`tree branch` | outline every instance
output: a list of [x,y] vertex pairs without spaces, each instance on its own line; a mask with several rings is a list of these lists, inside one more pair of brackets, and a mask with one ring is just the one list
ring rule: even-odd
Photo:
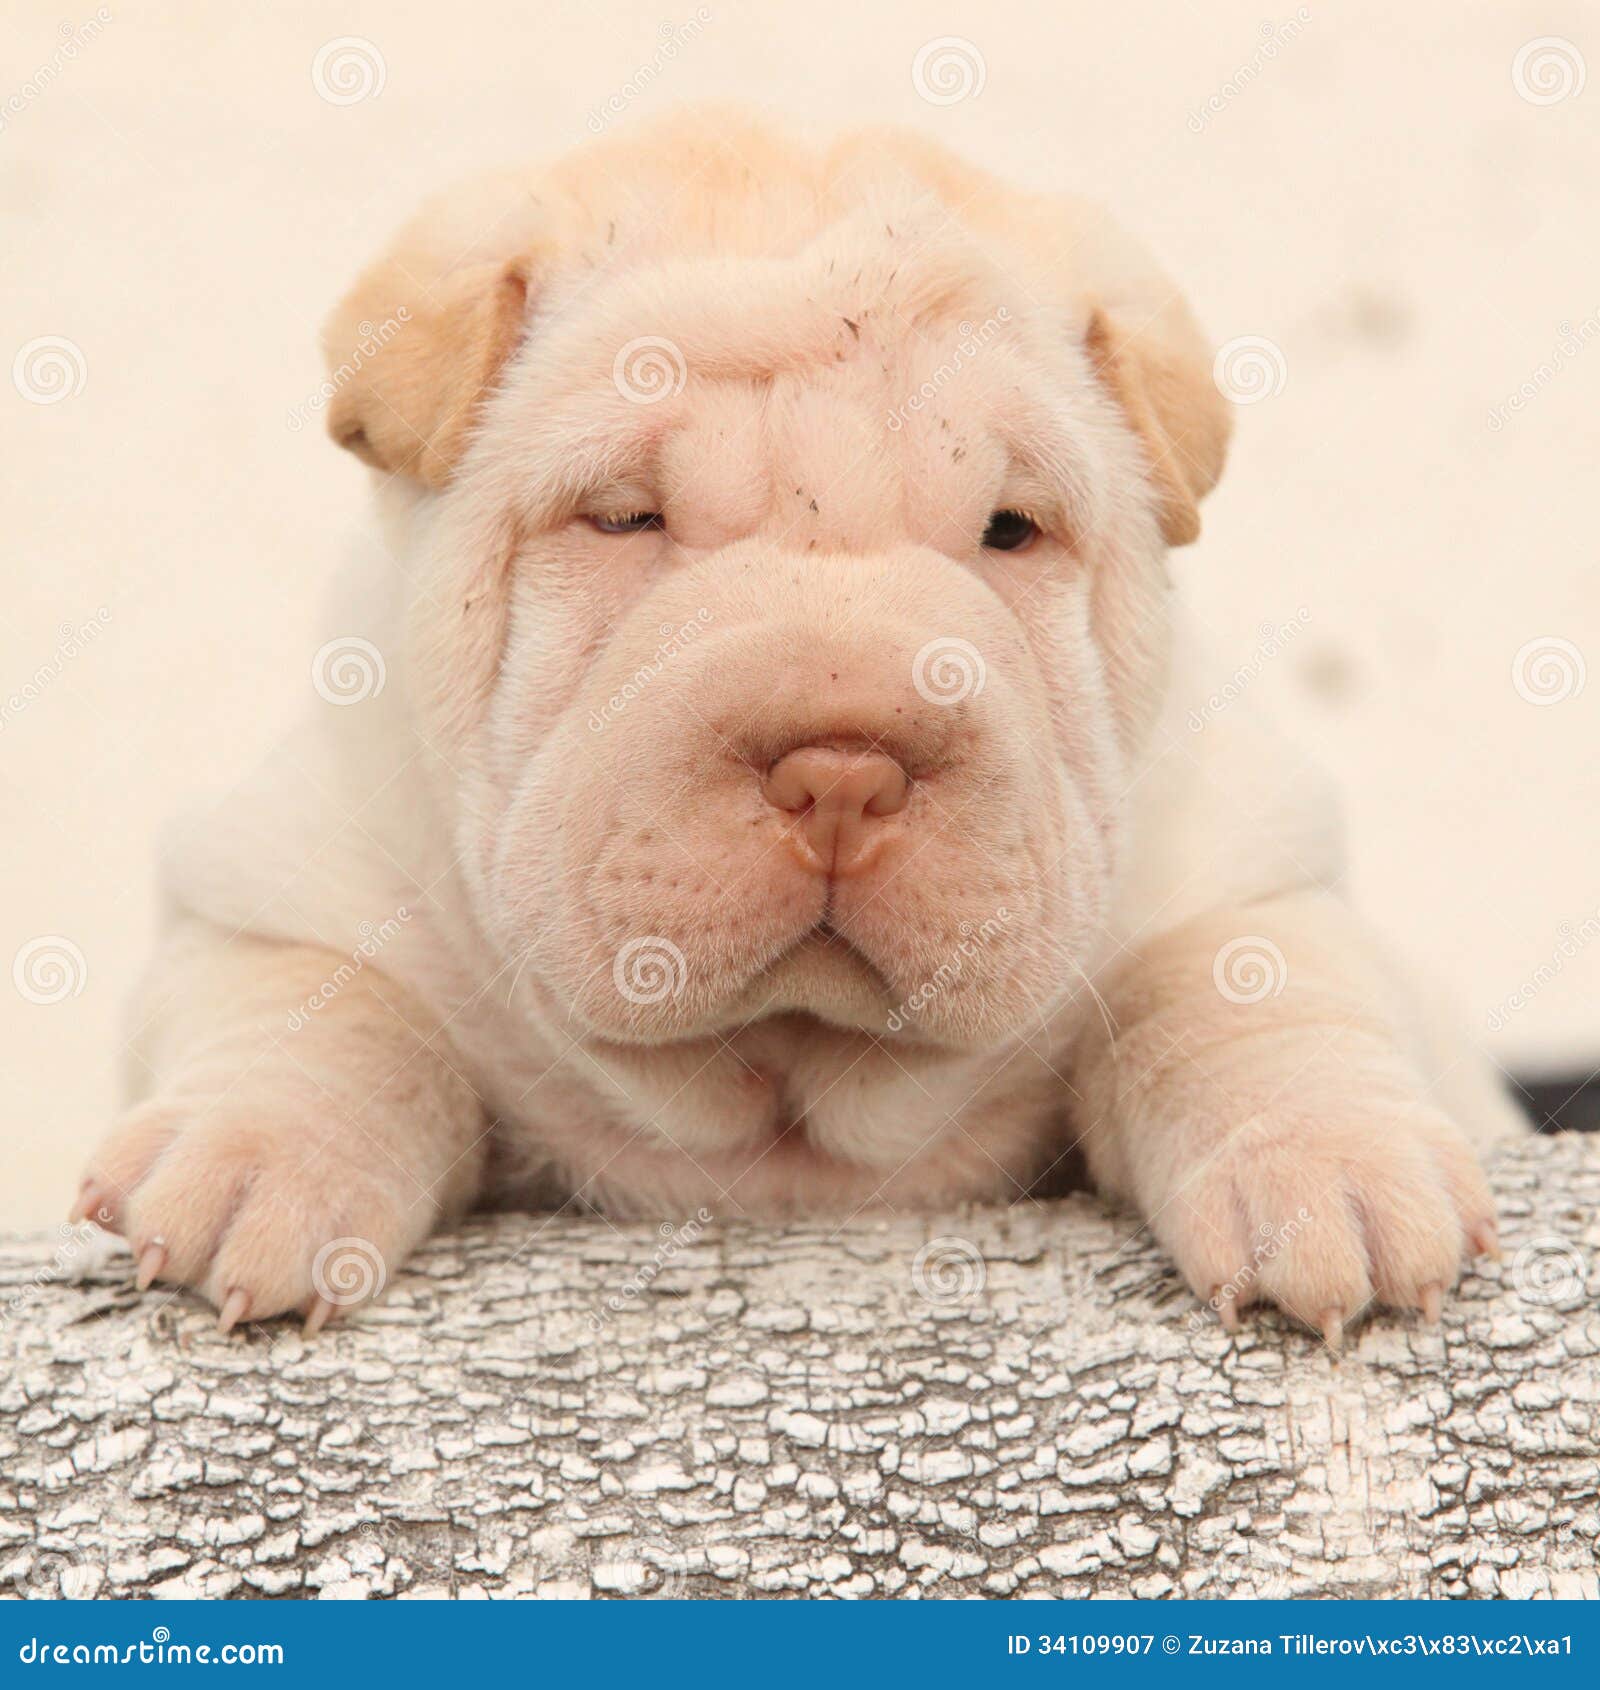
[[1506,1258],[1467,1275],[1435,1329],[1398,1315],[1370,1320],[1340,1359],[1275,1316],[1249,1313],[1236,1339],[1196,1306],[1149,1239],[1087,1198],[924,1221],[861,1218],[847,1226],[616,1228],[593,1218],[500,1217],[432,1242],[371,1306],[309,1341],[281,1322],[224,1338],[195,1299],[133,1292],[129,1260],[81,1236],[0,1244],[0,1577],[27,1595],[330,1595],[1600,1595],[1600,1318],[1592,1292],[1600,1262],[1600,1141],[1572,1137],[1507,1144],[1494,1161]]

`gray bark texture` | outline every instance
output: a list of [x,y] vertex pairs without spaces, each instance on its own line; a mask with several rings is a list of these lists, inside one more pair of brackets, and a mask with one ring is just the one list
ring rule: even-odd
[[918,1221],[860,1217],[847,1225],[622,1227],[591,1217],[493,1217],[436,1240],[390,1280],[383,1298],[307,1341],[286,1321],[219,1335],[213,1315],[188,1294],[135,1294],[128,1258],[80,1232],[0,1248],[0,1586],[13,1595],[628,1596],[1600,1596],[1600,1140],[1573,1137],[1506,1144],[1494,1158],[1505,1258],[1468,1273],[1434,1328],[1414,1316],[1378,1315],[1355,1332],[1340,1358],[1278,1316],[1251,1311],[1236,1337],[1196,1305],[1148,1235],[1088,1197]]

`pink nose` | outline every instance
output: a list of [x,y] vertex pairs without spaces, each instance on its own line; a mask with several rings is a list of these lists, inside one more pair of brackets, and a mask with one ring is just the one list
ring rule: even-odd
[[762,793],[772,806],[797,816],[791,837],[803,865],[815,872],[841,877],[862,873],[877,856],[886,834],[880,820],[901,811],[907,803],[909,781],[897,762],[882,753],[809,746],[788,753],[769,770]]

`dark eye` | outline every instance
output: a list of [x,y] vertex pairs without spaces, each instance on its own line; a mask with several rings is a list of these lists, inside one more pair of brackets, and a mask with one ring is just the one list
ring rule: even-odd
[[1005,552],[1018,551],[1029,545],[1041,530],[1027,513],[1013,509],[1003,509],[993,512],[982,538],[982,547]]
[[614,514],[590,514],[588,521],[601,532],[613,534],[627,534],[661,526],[661,516],[659,512],[640,511]]

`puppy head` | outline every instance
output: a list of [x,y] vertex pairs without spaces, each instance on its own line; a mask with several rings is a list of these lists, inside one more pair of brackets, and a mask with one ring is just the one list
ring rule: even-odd
[[[1199,501],[1220,473],[1228,422],[1196,330],[1164,279],[1092,209],[1020,195],[908,137],[868,133],[819,155],[723,112],[594,146],[536,179],[502,178],[430,210],[356,288],[330,326],[334,435],[411,493],[415,710],[448,766],[461,862],[481,927],[532,1008],[602,1040],[664,1043],[794,1012],[905,1043],[974,1049],[1017,1038],[1063,1002],[1095,960],[1117,865],[1120,794],[1161,689],[1165,547],[1196,537]],[[351,332],[400,324],[378,349],[352,361]]]

